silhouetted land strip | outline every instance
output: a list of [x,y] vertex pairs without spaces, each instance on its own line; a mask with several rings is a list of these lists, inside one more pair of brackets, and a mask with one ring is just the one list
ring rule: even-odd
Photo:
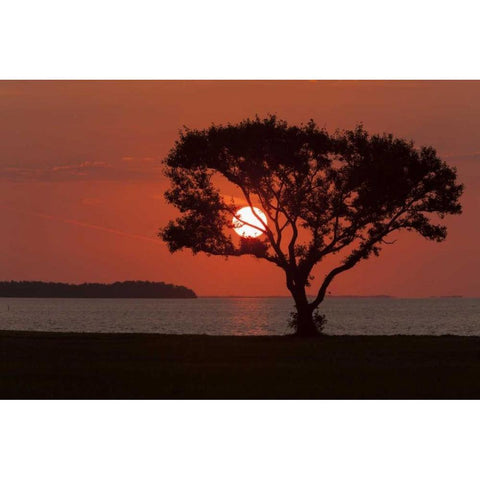
[[256,398],[411,399],[445,398],[450,399],[480,399],[480,337],[435,336],[336,336],[313,339],[278,337],[238,337],[178,336],[143,334],[99,334],[0,332],[0,398],[184,398],[203,399]]
[[133,281],[116,282],[111,284],[95,283],[72,284],[35,281],[11,281],[7,282],[0,282],[0,297],[19,297],[42,298],[196,298],[195,292],[183,286],[168,284],[163,282]]

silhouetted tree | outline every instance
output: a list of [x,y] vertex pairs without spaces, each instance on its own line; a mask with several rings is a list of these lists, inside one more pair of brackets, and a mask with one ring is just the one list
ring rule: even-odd
[[[313,314],[324,299],[328,286],[337,275],[354,267],[359,261],[378,254],[388,235],[399,230],[415,231],[430,240],[441,241],[446,238],[446,227],[432,222],[433,213],[442,218],[447,214],[461,214],[460,196],[464,187],[456,182],[456,171],[439,158],[432,147],[415,148],[413,143],[387,134],[370,136],[361,125],[352,130],[330,134],[312,121],[305,125],[291,126],[273,116],[263,119],[246,120],[234,125],[214,126],[204,130],[184,129],[165,161],[166,174],[172,183],[165,195],[167,200],[181,211],[181,216],[167,225],[159,234],[173,252],[185,248],[213,255],[234,256],[249,254],[273,263],[284,271],[288,288],[295,302],[296,309],[294,326],[298,335],[306,336],[318,334],[314,319],[323,317]],[[265,234],[258,238],[232,239],[232,217],[240,206],[257,206],[264,211],[268,219],[266,223],[256,215]],[[307,297],[306,288],[313,279],[311,269],[328,255],[335,255],[339,258],[337,266],[324,276],[312,301]],[[235,185],[245,201],[244,205],[236,205],[221,194],[215,179],[219,175]]]

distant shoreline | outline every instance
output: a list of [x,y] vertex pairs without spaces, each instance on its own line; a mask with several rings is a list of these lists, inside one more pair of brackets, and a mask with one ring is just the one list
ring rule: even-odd
[[[452,295],[416,297],[405,297],[390,295],[327,295],[324,299],[334,298],[359,299],[363,298],[367,299],[371,298],[392,299],[430,299],[453,298],[480,298],[480,297],[471,297],[460,295]],[[199,295],[198,298],[291,298],[291,296],[287,295]],[[308,295],[308,298],[314,299],[316,297]]]
[[0,297],[7,298],[190,298],[197,298],[196,293],[192,290],[183,286],[174,285],[161,282],[139,281],[128,281],[116,282],[108,284],[100,283],[91,283],[73,284],[58,282],[28,281],[4,281],[0,283]]
[[[293,298],[289,295],[199,295],[199,298]],[[328,295],[324,298],[401,298],[390,295]],[[308,298],[315,298],[315,295],[307,295]]]

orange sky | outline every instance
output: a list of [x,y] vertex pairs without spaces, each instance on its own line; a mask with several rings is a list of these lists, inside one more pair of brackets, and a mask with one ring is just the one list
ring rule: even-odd
[[172,255],[155,236],[158,228],[175,216],[175,210],[164,203],[163,192],[167,185],[158,163],[172,146],[182,125],[203,128],[211,123],[236,122],[248,116],[274,113],[292,123],[304,122],[311,118],[328,129],[350,128],[361,121],[370,132],[388,132],[415,140],[417,145],[433,145],[444,159],[458,168],[459,178],[466,185],[463,216],[448,218],[449,234],[446,242],[439,244],[429,242],[414,234],[401,235],[395,244],[384,248],[382,254],[337,277],[330,290],[335,294],[388,294],[402,296],[456,295],[480,296],[480,227],[478,222],[480,201],[480,82],[305,81],[107,82],[0,81],[0,252],[0,280],[91,281],[106,282],[129,279],[165,281],[190,286],[200,295],[287,295],[283,273],[270,264],[248,257],[227,260],[184,252]]

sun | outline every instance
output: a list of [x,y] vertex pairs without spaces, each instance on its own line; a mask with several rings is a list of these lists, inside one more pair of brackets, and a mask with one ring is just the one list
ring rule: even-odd
[[265,230],[259,218],[267,225],[267,219],[265,214],[259,208],[255,207],[251,208],[252,207],[243,207],[237,211],[232,221],[234,230],[239,236],[249,238],[256,238],[263,234]]

